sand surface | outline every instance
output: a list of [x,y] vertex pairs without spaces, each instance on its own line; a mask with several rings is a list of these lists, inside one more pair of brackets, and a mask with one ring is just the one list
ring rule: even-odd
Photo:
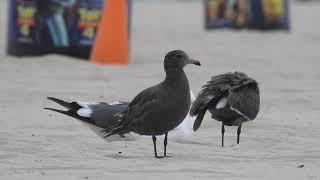
[[[320,22],[320,3],[292,3],[292,32],[272,32],[220,30],[208,32],[203,30],[202,7],[201,1],[161,1],[140,1],[135,3],[133,9],[131,64],[127,66],[97,66],[84,61],[57,55],[21,59],[5,56],[7,0],[0,0],[0,7],[0,110],[0,180],[13,179],[29,180],[40,179],[128,179],[244,179],[288,179],[293,180],[320,179]],[[143,89],[161,81],[164,77],[162,61],[165,52],[177,48],[185,50],[193,57],[201,60],[203,67],[190,66],[186,68],[192,90],[197,93],[200,88],[212,75],[237,70],[245,72],[260,82],[261,96],[261,110],[256,120],[243,125],[240,144],[236,145],[236,127],[226,127],[225,148],[220,147],[220,123],[212,120],[207,113],[202,128],[186,143],[174,143],[169,141],[168,152],[171,157],[163,159],[153,159],[153,148],[151,139],[134,142],[118,142],[108,143],[98,137],[85,126],[71,118],[43,110],[43,106],[58,107],[44,98],[48,96],[60,97],[69,100],[99,101],[129,100]],[[158,148],[162,151],[162,142],[158,142]],[[304,168],[296,168],[302,164]]]

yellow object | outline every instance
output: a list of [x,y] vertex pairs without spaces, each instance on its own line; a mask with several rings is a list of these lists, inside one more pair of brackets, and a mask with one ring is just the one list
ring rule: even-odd
[[27,25],[22,25],[20,28],[20,33],[25,36],[29,36],[30,30],[29,26]]
[[271,17],[282,17],[284,14],[285,9],[284,8],[284,4],[283,0],[263,0],[263,7],[265,15]]

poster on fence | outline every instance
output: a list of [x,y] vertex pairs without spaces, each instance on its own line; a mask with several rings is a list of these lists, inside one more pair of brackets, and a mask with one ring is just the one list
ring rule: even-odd
[[235,28],[239,28],[262,29],[266,30],[269,29],[282,29],[289,30],[289,0],[205,0],[205,26],[207,29],[222,28],[226,27]]
[[[9,20],[8,35],[8,42],[7,51],[9,55],[21,56],[32,55],[40,55],[50,53],[54,53],[63,54],[86,59],[90,57],[91,48],[94,44],[99,23],[103,14],[104,4],[109,0],[9,0],[9,12],[8,16]],[[129,16],[130,4],[128,2],[127,17]],[[129,27],[129,19],[128,21],[128,29]]]

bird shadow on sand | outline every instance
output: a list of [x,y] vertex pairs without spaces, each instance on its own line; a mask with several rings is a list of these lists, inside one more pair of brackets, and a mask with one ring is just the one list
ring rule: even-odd
[[[200,145],[210,147],[220,147],[224,148],[220,145],[218,144],[213,143],[215,142],[209,143],[204,142],[192,141],[188,141],[184,140],[182,141],[175,141],[175,143],[182,144],[189,144]],[[225,146],[227,145],[223,146],[226,148],[227,147],[235,147],[239,144],[232,144],[234,145],[229,145]]]
[[181,141],[175,141],[175,143],[182,144],[192,144],[199,145],[208,146],[212,146],[210,144],[198,142],[196,141],[188,141],[185,140]]
[[176,156],[167,155],[166,157],[160,156],[160,158],[156,158],[153,156],[135,156],[123,154],[119,155],[121,154],[108,154],[104,155],[106,158],[117,159],[148,159],[152,158],[157,159],[170,159],[175,157]]

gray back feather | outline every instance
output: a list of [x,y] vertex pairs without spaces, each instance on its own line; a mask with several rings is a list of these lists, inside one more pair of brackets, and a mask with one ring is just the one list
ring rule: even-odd
[[95,121],[96,125],[103,128],[110,129],[110,130],[114,128],[119,125],[119,118],[120,120],[119,114],[124,111],[127,107],[129,103],[125,102],[121,103],[123,104],[111,105],[110,105],[106,103],[100,103],[91,107],[92,111],[92,113],[90,118]]
[[256,83],[252,82],[252,83],[242,85],[241,87],[231,90],[229,96],[229,104],[232,109],[239,112],[251,120],[253,120],[257,115],[259,111],[260,107],[260,100],[259,89]]

